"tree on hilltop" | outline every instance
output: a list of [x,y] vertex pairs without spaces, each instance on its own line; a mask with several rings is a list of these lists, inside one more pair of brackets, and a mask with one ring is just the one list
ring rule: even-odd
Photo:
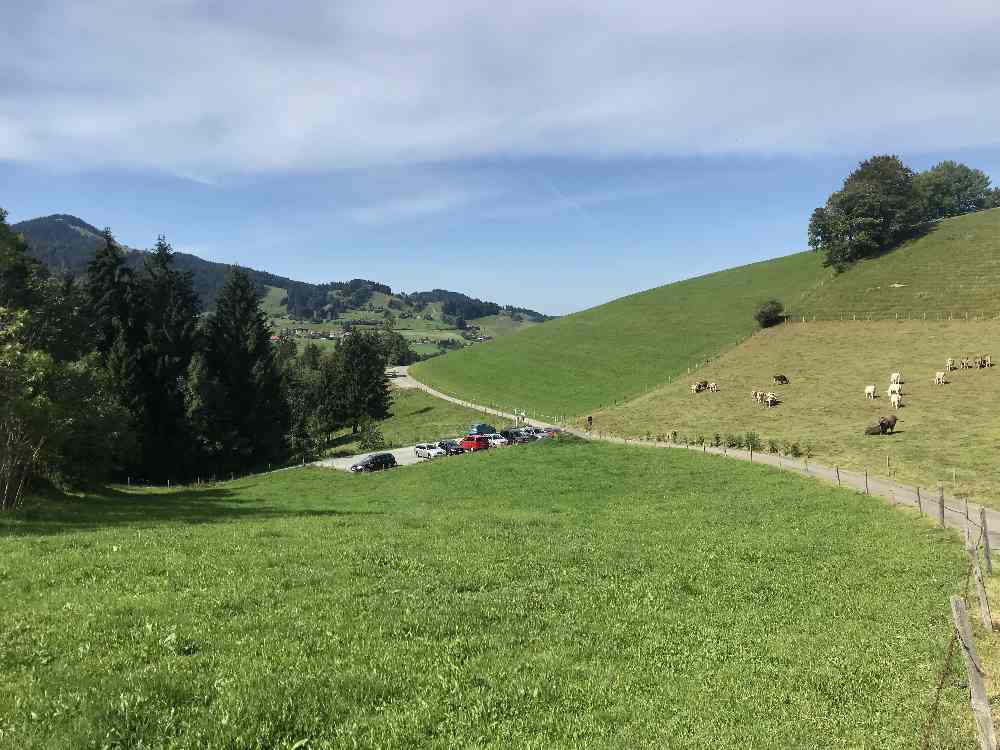
[[914,232],[923,220],[924,213],[920,197],[914,186],[914,172],[895,155],[877,155],[863,162],[845,179],[842,189],[831,194],[825,205],[814,210],[809,223],[808,234],[810,248],[825,254],[824,264],[841,272],[857,260],[875,255],[889,249]]
[[931,221],[970,213],[989,207],[992,201],[992,194],[989,177],[980,170],[971,168],[963,164],[949,160],[940,163],[928,170],[917,175],[915,179],[915,187],[924,203],[927,220]]

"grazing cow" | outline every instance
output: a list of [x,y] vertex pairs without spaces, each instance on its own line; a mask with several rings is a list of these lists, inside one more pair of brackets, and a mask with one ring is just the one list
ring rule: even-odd
[[954,358],[946,358],[946,370],[950,371],[957,370]]
[[865,395],[866,399],[871,399],[873,400],[877,398],[877,392],[876,386],[873,384],[865,387]]
[[887,395],[890,396],[895,393],[896,394],[902,394],[902,389],[901,385],[897,383],[898,384],[891,384],[887,390]]
[[786,385],[789,383],[789,379],[785,375],[781,374],[775,374],[773,377],[773,383],[780,385]]
[[890,384],[899,384],[903,383],[901,373],[895,372],[891,374],[890,380]]
[[711,383],[708,383],[707,389],[712,392],[718,392],[719,388],[718,384],[714,382],[709,382]]
[[985,360],[983,356],[977,356],[973,358],[973,367],[976,369],[980,369],[985,367]]
[[897,422],[899,421],[895,415],[885,416],[879,418],[879,425],[883,433],[893,433]]
[[768,392],[765,396],[764,403],[769,408],[776,406],[779,401],[777,395],[772,392]]
[[946,384],[946,373],[943,371],[939,371],[935,373],[934,382],[935,385],[941,385]]
[[708,382],[703,380],[695,383],[690,386],[692,393],[699,393],[707,389],[709,386]]
[[960,361],[960,369],[971,369],[972,365],[970,359],[966,357],[962,357]]
[[988,368],[993,366],[992,359],[991,355],[987,354],[988,355],[984,355],[984,366]]
[[894,409],[897,409],[901,407],[902,403],[901,394],[895,393],[890,396],[890,401]]

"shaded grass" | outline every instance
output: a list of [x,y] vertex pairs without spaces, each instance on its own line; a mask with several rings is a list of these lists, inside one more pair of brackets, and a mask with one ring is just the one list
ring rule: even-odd
[[[312,748],[357,746],[903,748],[916,747],[948,634],[946,599],[965,569],[954,538],[873,500],[774,471],[707,456],[549,440],[518,451],[495,451],[364,477],[307,468],[223,485],[207,492],[115,493],[0,521],[0,737],[15,747],[287,747],[306,738]],[[949,688],[944,695],[937,747],[966,747],[970,741],[965,692]],[[211,523],[190,522],[200,503]]]
[[[818,461],[843,467],[886,474],[886,458],[896,479],[936,489],[942,483],[949,493],[969,496],[986,505],[1000,508],[1000,462],[995,461],[1000,442],[1000,415],[989,405],[1000,403],[1000,368],[950,372],[948,386],[933,386],[934,372],[944,369],[945,358],[989,352],[992,344],[1000,344],[1000,322],[880,322],[790,324],[762,332],[691,376],[595,416],[595,430],[634,436],[669,434],[673,429],[690,438],[756,430],[764,441],[798,442],[803,449],[810,445]],[[864,427],[893,412],[885,393],[891,372],[901,371],[906,381],[897,434],[880,437],[863,436]],[[751,390],[775,390],[784,402],[770,411],[757,406],[750,398]],[[699,378],[720,383],[721,392],[691,395],[688,384]],[[863,398],[865,385],[877,384],[880,398],[874,402]],[[771,376],[780,372],[792,379],[788,386],[773,386]]]
[[814,253],[802,253],[659,287],[524,330],[516,336],[501,338],[412,366],[414,376],[440,390],[482,404],[494,403],[506,408],[524,408],[550,415],[577,414],[630,397],[722,352],[750,334],[756,325],[752,316],[757,304],[769,297],[778,297],[793,307],[806,291],[831,274],[821,268],[821,259]]

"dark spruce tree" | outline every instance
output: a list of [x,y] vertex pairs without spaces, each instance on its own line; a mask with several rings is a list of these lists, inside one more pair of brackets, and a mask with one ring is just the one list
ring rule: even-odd
[[129,326],[131,315],[133,273],[125,264],[124,258],[115,241],[110,229],[106,228],[103,233],[104,243],[97,251],[87,270],[86,286],[87,310],[91,322],[94,347],[105,361],[123,330]]
[[344,423],[352,425],[352,432],[356,433],[364,417],[380,421],[388,416],[391,403],[389,383],[385,370],[387,364],[385,347],[380,335],[356,330],[339,342],[335,351],[334,362],[337,375],[336,397],[339,403],[339,411]]
[[289,416],[282,388],[282,374],[277,365],[266,317],[261,308],[257,288],[243,271],[233,267],[216,299],[216,308],[202,326],[203,350],[192,362],[188,377],[187,414],[196,433],[202,459],[210,466],[226,472],[258,467],[285,459]]
[[138,302],[142,304],[142,350],[140,356],[140,373],[136,385],[139,389],[138,399],[140,403],[143,469],[150,478],[160,481],[190,476],[192,471],[192,436],[188,427],[185,409],[185,378],[197,345],[198,324],[200,304],[189,272],[179,272],[173,266],[173,249],[161,235],[145,264],[145,274],[137,284]]

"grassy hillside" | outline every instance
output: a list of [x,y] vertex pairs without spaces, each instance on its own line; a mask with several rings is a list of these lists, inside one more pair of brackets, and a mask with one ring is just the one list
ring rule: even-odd
[[997,317],[1000,313],[1000,208],[941,221],[927,234],[881,257],[860,262],[848,271],[817,287],[799,304],[793,305],[795,311],[828,319],[857,315],[863,317],[871,314],[873,318],[921,317],[926,313],[928,318],[978,316]]
[[[1000,360],[1000,321],[904,322],[826,322],[790,324],[762,332],[690,376],[594,416],[596,429],[630,436],[667,435],[673,430],[692,439],[748,431],[758,431],[763,441],[794,442],[811,447],[816,458],[825,463],[886,474],[886,457],[897,480],[934,488],[943,483],[949,493],[969,496],[980,502],[1000,509],[1000,463],[995,459],[1000,445],[1000,414],[992,405],[1000,403],[1000,369],[954,371],[945,387],[931,384],[936,371],[943,370],[946,358],[991,352]],[[891,372],[902,372],[905,382],[898,434],[882,437],[863,436],[864,427],[893,412],[885,393]],[[773,410],[759,407],[750,399],[751,390],[775,390],[784,402]],[[721,392],[692,394],[687,386],[694,378],[719,382]],[[864,386],[876,383],[880,397],[875,401],[864,399]],[[791,379],[789,386],[772,386],[772,374],[783,373]]]
[[[9,747],[54,749],[98,746],[166,748],[281,747],[467,747],[917,748],[948,641],[947,598],[963,578],[966,564],[954,537],[869,498],[757,466],[706,456],[552,440],[517,451],[492,451],[366,477],[307,468],[208,488],[153,494],[119,491],[0,521],[0,728]],[[967,693],[950,686],[934,732],[933,747],[962,748],[972,745]]]
[[876,319],[961,317],[1000,317],[1000,208],[942,221],[925,235],[880,258],[864,261],[839,276],[822,268],[819,254],[804,253],[672,284],[618,300],[550,323],[512,339],[417,365],[413,373],[434,386],[474,400],[532,409],[549,415],[580,414],[633,396],[736,344],[753,330],[752,312],[758,300],[777,296],[794,315],[831,320],[872,317]]
[[478,402],[537,410],[549,414],[576,414],[635,395],[639,391],[660,384],[690,366],[722,352],[750,334],[755,325],[752,315],[757,303],[768,297],[779,297],[791,305],[828,275],[816,254],[804,253],[733,269],[669,285],[627,297],[523,331],[516,336],[501,339],[419,364],[412,369],[416,377],[436,387]]
[[[471,425],[484,420],[482,414],[431,396],[417,389],[393,389],[392,415],[378,424],[389,449],[403,447],[426,441],[436,441],[447,438],[461,437]],[[349,426],[336,436],[330,454],[335,456],[356,454],[360,452],[357,435],[352,435]]]

